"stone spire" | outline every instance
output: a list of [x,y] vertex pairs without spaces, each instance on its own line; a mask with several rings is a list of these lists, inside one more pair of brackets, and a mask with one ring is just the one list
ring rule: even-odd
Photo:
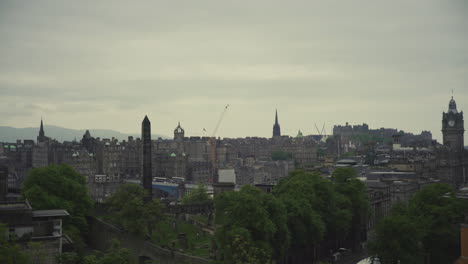
[[276,109],[275,119],[275,123],[273,127],[273,137],[280,137],[281,135],[280,126],[278,122],[278,114]]
[[142,138],[143,162],[142,177],[142,181],[144,189],[149,193],[145,200],[149,202],[152,198],[152,155],[151,128],[151,124],[146,114],[142,124]]
[[37,138],[38,143],[39,142],[41,142],[45,141],[45,133],[43,127],[43,121],[41,117],[41,121],[39,134]]

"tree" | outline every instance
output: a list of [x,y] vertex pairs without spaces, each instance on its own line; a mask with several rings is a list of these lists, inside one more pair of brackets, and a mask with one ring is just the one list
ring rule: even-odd
[[282,160],[292,160],[293,158],[293,154],[289,152],[286,152],[278,150],[279,151],[276,151],[272,152],[271,156],[273,161]]
[[410,217],[401,215],[393,215],[383,219],[376,227],[376,237],[369,245],[370,252],[373,254],[378,255],[383,264],[412,263],[416,264],[423,263],[423,253],[420,242],[421,234],[419,227]]
[[466,201],[458,199],[454,196],[454,191],[452,187],[446,184],[434,184],[427,186],[417,193],[410,201],[408,207],[408,211],[414,222],[419,224],[423,229],[423,235],[421,240],[427,259],[432,263],[443,263],[449,260],[454,260],[460,256],[459,231],[458,224],[463,222],[464,218],[464,214],[468,209]]
[[193,190],[190,194],[187,195],[182,198],[182,204],[197,204],[206,203],[212,201],[211,197],[208,195],[206,187],[202,184],[199,184],[197,188]]
[[333,241],[337,240],[338,234],[347,234],[349,227],[349,223],[351,219],[351,213],[349,207],[349,202],[346,198],[335,191],[332,182],[323,178],[319,175],[315,173],[308,173],[301,171],[294,171],[286,178],[281,180],[278,185],[274,187],[274,195],[280,199],[286,205],[288,226],[292,237],[292,247],[293,251],[289,254],[294,258],[293,262],[299,262],[312,261],[317,258],[316,248],[320,242],[327,238]]
[[162,217],[162,206],[159,200],[152,199],[151,201],[145,203],[143,198],[147,197],[147,192],[141,186],[133,184],[125,184],[120,186],[116,193],[107,199],[105,203],[106,204],[114,222],[130,232],[141,235],[151,234],[155,225]]
[[468,209],[468,205],[465,200],[457,199],[454,195],[452,187],[446,184],[431,184],[416,193],[414,197],[409,201],[407,206],[400,204],[392,209],[392,215],[382,220],[376,227],[376,237],[371,243],[371,252],[381,257],[383,263],[395,263],[399,260],[403,263],[451,263],[460,255],[459,248],[459,233],[458,224],[463,222],[464,218],[464,214]]
[[86,218],[93,204],[92,200],[88,194],[85,177],[81,175],[68,165],[62,164],[60,165],[51,165],[47,167],[32,169],[29,175],[23,184],[22,193],[23,197],[29,200],[33,208],[38,210],[55,209],[65,209],[71,216],[64,221],[66,231],[73,239],[80,249],[85,245],[81,237],[86,234],[88,228]]
[[[251,263],[268,263],[273,260],[279,260],[284,256],[285,252],[289,245],[289,234],[286,219],[286,210],[283,204],[271,194],[267,194],[252,186],[247,185],[242,187],[239,192],[226,192],[219,195],[215,198],[216,217],[216,221],[219,226],[216,230],[216,239],[220,249],[220,257],[227,263],[238,263],[244,260],[245,255],[252,254]],[[239,249],[246,249],[247,245],[250,251],[236,251]]]
[[0,222],[0,263],[7,264],[30,264],[30,259],[29,255],[22,250],[21,246],[15,243],[15,241],[9,242],[6,237],[7,229],[6,225]]
[[56,259],[57,259],[57,263],[62,264],[79,264],[80,262],[80,256],[74,252],[66,252],[59,254]]
[[83,262],[85,264],[133,264],[134,262],[131,254],[129,250],[125,248],[121,248],[119,241],[114,239],[110,248],[105,252],[98,252],[94,254],[90,255],[84,257]]
[[34,209],[63,209],[67,210],[78,225],[84,224],[79,218],[88,214],[93,203],[88,194],[85,177],[81,175],[68,165],[62,164],[60,165],[51,165],[47,167],[32,169],[29,175],[23,185],[22,192],[23,196],[29,200]]
[[366,225],[367,217],[370,212],[370,204],[366,185],[361,181],[357,179],[357,174],[353,168],[338,168],[333,173],[332,177],[334,181],[337,192],[346,197],[346,198],[350,203],[351,207],[352,217],[350,228],[351,240],[353,249],[357,250],[361,241],[365,240],[364,238],[366,231]]

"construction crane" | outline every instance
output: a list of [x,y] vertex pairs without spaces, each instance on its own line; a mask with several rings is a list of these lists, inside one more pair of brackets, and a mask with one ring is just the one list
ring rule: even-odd
[[211,174],[211,178],[208,180],[213,183],[217,181],[217,174],[216,153],[216,134],[225,115],[229,107],[228,103],[224,108],[216,125],[210,138],[209,139],[208,143],[210,146],[210,154],[212,171]]
[[320,136],[326,136],[326,134],[325,123],[324,123],[322,128],[320,131],[319,128],[317,126],[316,122],[315,125],[315,127],[317,131]]

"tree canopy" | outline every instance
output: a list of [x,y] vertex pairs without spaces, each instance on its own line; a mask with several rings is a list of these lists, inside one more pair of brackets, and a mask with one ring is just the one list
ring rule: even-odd
[[217,228],[216,237],[221,250],[221,254],[228,263],[237,263],[237,261],[248,263],[266,263],[288,257],[288,263],[314,262],[322,249],[335,249],[361,242],[369,209],[366,186],[357,179],[354,170],[337,170],[332,181],[323,177],[316,173],[309,173],[302,171],[294,171],[288,177],[283,179],[274,187],[273,194],[265,193],[250,185],[243,186],[239,192],[225,192],[215,198]]
[[[221,250],[220,251],[221,258],[227,263],[268,263],[274,260],[280,260],[284,254],[289,245],[289,232],[287,227],[286,210],[283,204],[273,196],[265,193],[254,187],[247,185],[242,187],[240,191],[236,192],[226,192],[219,195],[215,198],[216,216],[216,221],[219,226],[216,231],[216,238]],[[250,260],[245,259],[251,257]]]
[[361,241],[365,240],[366,226],[367,217],[370,212],[370,203],[366,185],[361,180],[357,179],[357,174],[355,170],[351,168],[338,168],[333,172],[332,176],[335,186],[336,191],[345,197],[349,201],[352,218],[350,224],[350,236],[351,244],[355,250]]
[[7,239],[6,234],[8,230],[5,224],[0,223],[0,263],[7,264],[30,264],[30,256],[23,251],[22,247],[14,242],[9,242]]
[[32,169],[29,175],[26,179],[23,185],[22,192],[23,196],[28,199],[34,209],[65,209],[73,217],[78,217],[87,215],[92,206],[93,202],[88,194],[85,177],[76,172],[73,168],[65,164],[59,165],[52,165],[45,167]]
[[88,194],[85,177],[76,172],[73,168],[65,164],[55,165],[55,164],[41,168],[36,168],[31,170],[23,185],[22,192],[23,197],[29,200],[33,208],[37,210],[58,209],[65,209],[71,215],[64,220],[66,232],[74,239],[76,245],[80,250],[85,246],[81,236],[85,235],[88,229],[87,224],[86,217],[89,213],[93,205],[93,201]]
[[[433,263],[452,263],[459,255],[459,232],[458,224],[463,222],[464,218],[464,214],[468,209],[468,205],[465,200],[457,199],[454,195],[452,187],[446,184],[431,184],[416,193],[407,205],[400,204],[392,209],[392,215],[382,220],[376,227],[376,237],[371,243],[371,252],[376,255],[380,256],[383,263],[395,263],[399,260],[403,263],[420,263],[423,261]],[[400,227],[404,223],[406,227]]]
[[273,161],[280,160],[292,160],[293,158],[293,154],[289,152],[286,152],[278,150],[279,151],[276,151],[272,152],[271,156]]
[[331,181],[326,179],[315,173],[308,173],[301,171],[296,171],[291,173],[289,177],[281,180],[274,190],[274,195],[278,197],[286,206],[288,213],[288,225],[292,238],[292,247],[295,252],[291,255],[297,256],[301,256],[298,262],[305,261],[312,261],[317,258],[316,248],[318,244],[325,240],[332,243],[336,246],[338,240],[343,239],[349,231],[352,215],[350,207],[350,202],[346,197],[335,190],[335,186]]
[[199,184],[196,189],[195,189],[190,193],[182,198],[182,203],[185,204],[197,204],[211,202],[212,200],[210,196],[208,195],[206,187],[202,184]]
[[151,233],[157,221],[159,221],[162,217],[162,205],[159,200],[153,199],[150,201],[145,203],[143,198],[147,197],[147,192],[140,185],[132,184],[125,184],[120,186],[116,193],[115,193],[110,197],[105,202],[112,217],[113,222],[118,225],[119,225],[128,231],[136,234],[143,235]]

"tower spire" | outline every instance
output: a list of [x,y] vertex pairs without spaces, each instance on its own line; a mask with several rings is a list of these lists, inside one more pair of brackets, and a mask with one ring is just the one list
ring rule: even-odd
[[278,124],[278,115],[277,110],[276,108],[275,119],[275,124]]
[[273,137],[280,137],[281,135],[279,122],[278,124],[278,115],[277,110],[276,108],[275,117],[275,123],[273,127]]
[[43,142],[45,139],[45,135],[43,127],[43,120],[41,116],[41,120],[39,134],[37,138],[38,143],[39,142]]

